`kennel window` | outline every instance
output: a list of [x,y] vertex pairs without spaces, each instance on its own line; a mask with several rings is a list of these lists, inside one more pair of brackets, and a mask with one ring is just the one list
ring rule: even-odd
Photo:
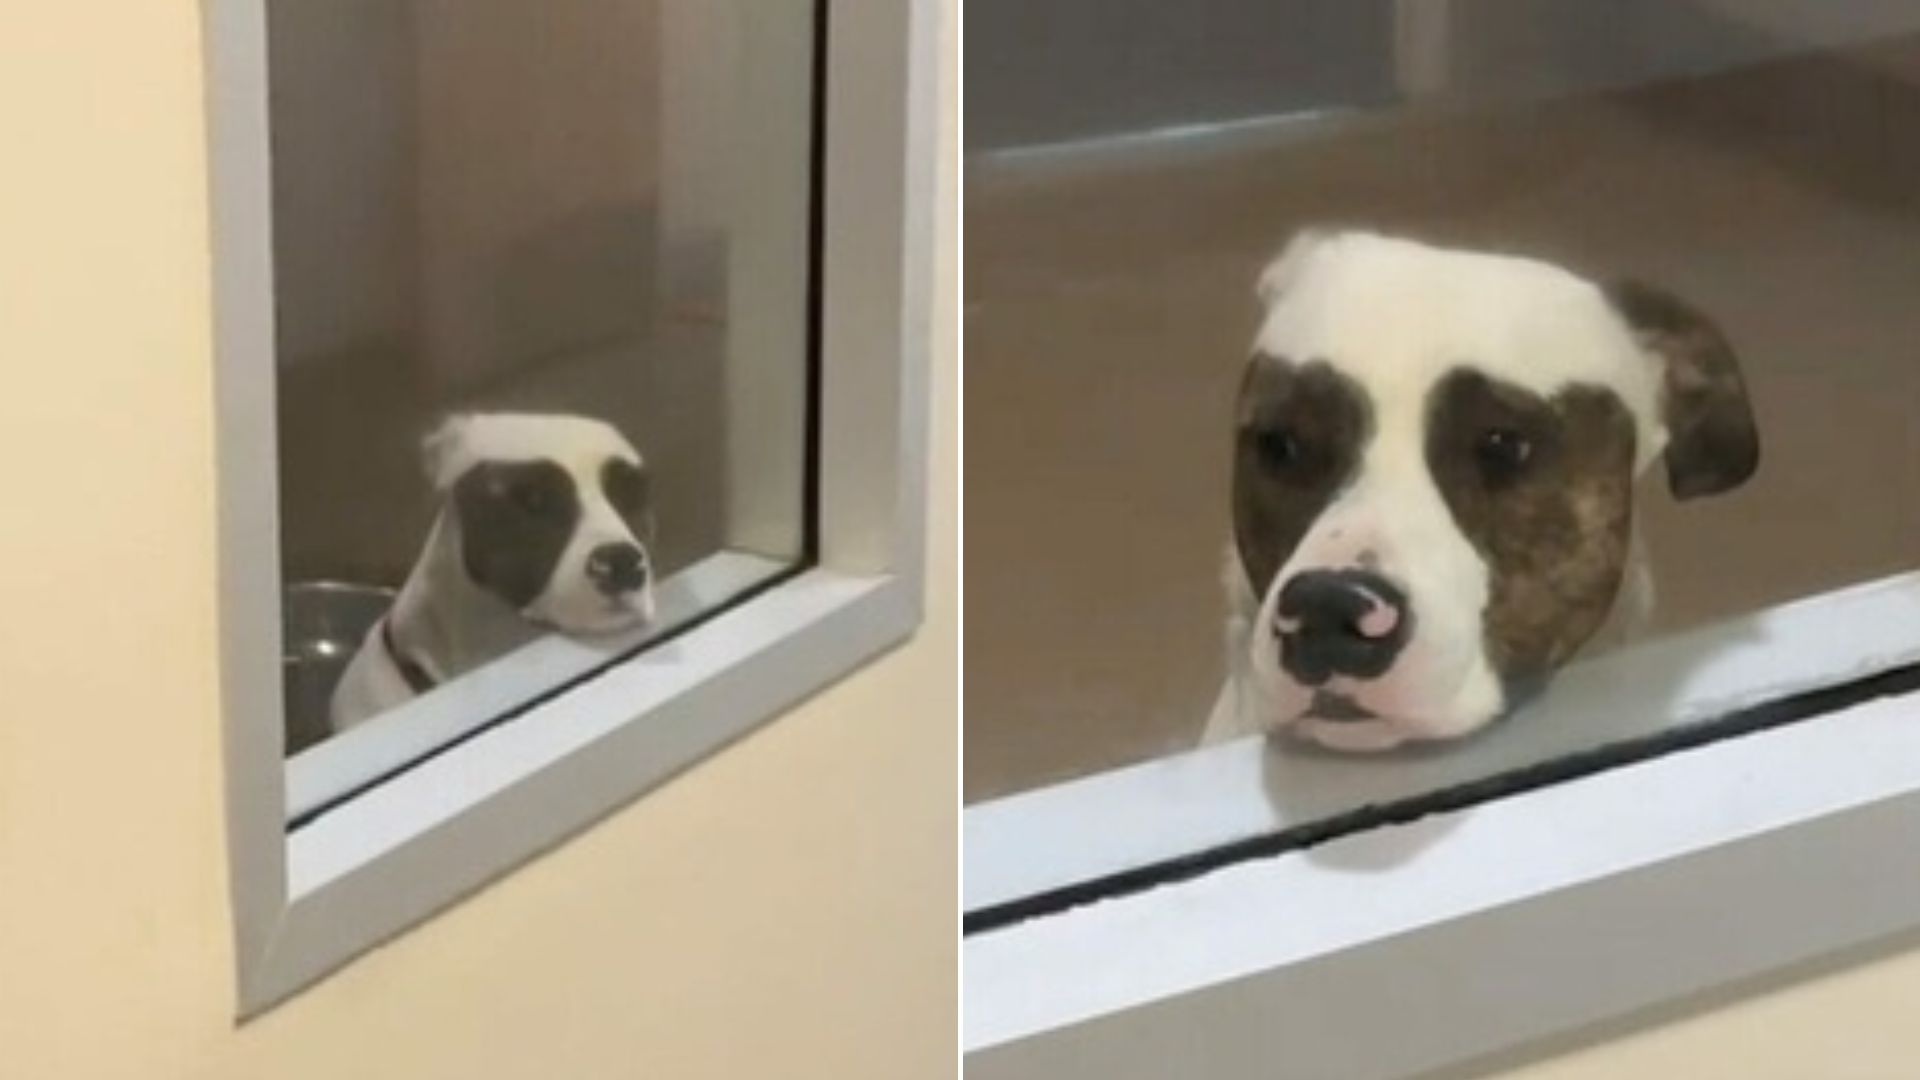
[[809,477],[814,311],[814,12],[807,2],[781,2],[750,18],[736,6],[654,2],[450,5],[422,0],[270,0],[265,6],[279,554],[291,819],[296,819],[654,644],[801,569],[811,560]]
[[[1911,361],[1920,247],[1920,16],[1903,4],[1448,2],[1026,4],[985,0],[968,5],[967,198],[966,904],[970,1073],[1041,1077],[1068,1060],[1113,1076],[1188,1074],[1177,1048],[1263,1046],[1307,1075],[1401,1075],[1661,992],[1658,976],[1565,995],[1504,1026],[1463,995],[1458,1019],[1398,1043],[1334,1021],[1312,987],[1379,987],[1377,958],[1481,941],[1505,987],[1579,977],[1542,968],[1561,937],[1611,941],[1602,894],[1672,905],[1686,927],[1683,887],[1747,857],[1712,850],[1780,824],[1782,853],[1867,801],[1901,805],[1912,770],[1880,770],[1863,746],[1900,744],[1898,720],[1920,706],[1920,370]],[[1247,577],[1233,548],[1236,402],[1263,313],[1255,283],[1292,234],[1317,224],[1366,228],[1444,246],[1527,256],[1600,280],[1636,276],[1681,295],[1721,325],[1740,358],[1763,452],[1752,480],[1717,497],[1676,501],[1655,466],[1633,505],[1652,578],[1650,614],[1626,634],[1599,638],[1540,691],[1474,737],[1369,755],[1333,753],[1288,737],[1202,742],[1229,675],[1227,580]],[[1793,949],[1748,940],[1671,965],[1677,980],[1782,962]],[[1834,896],[1832,921],[1793,939],[1842,941],[1898,920],[1872,903]],[[1613,798],[1695,809],[1714,825],[1682,837]],[[1685,851],[1728,861],[1677,864],[1640,894],[1610,876]],[[1798,760],[1825,763],[1767,800],[1743,801],[1740,776],[1772,778]],[[1527,846],[1555,835],[1590,841],[1565,851]],[[1376,327],[1406,316],[1385,303],[1366,314]],[[1513,923],[1470,919],[1507,904]],[[1541,897],[1567,885],[1563,915]],[[1861,851],[1896,834],[1867,829]]]
[[930,6],[865,0],[584,0],[538,5],[407,0],[217,0],[207,5],[217,337],[223,652],[242,1012],[253,1012],[699,759],[910,633],[919,613],[925,318],[932,184]]

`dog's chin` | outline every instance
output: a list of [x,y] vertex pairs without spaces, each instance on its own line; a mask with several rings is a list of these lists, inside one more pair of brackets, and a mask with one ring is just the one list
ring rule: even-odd
[[1383,678],[1361,679],[1338,676],[1318,685],[1306,685],[1269,666],[1262,670],[1257,661],[1248,681],[1253,693],[1242,701],[1249,715],[1265,718],[1259,726],[1286,739],[1340,753],[1373,754],[1417,744],[1444,745],[1483,730],[1506,710],[1508,704],[1500,683],[1489,676],[1481,662],[1464,665],[1436,662],[1427,652],[1411,651],[1400,660],[1400,669]]
[[1410,744],[1443,744],[1464,740],[1485,729],[1494,720],[1493,716],[1422,718],[1377,715],[1359,718],[1344,714],[1329,716],[1309,711],[1279,725],[1287,735],[1333,751],[1364,754],[1388,751]]
[[1392,749],[1416,736],[1394,719],[1382,716],[1345,689],[1311,688],[1287,680],[1258,680],[1254,685],[1260,689],[1254,700],[1260,702],[1255,711],[1265,719],[1259,726],[1273,736],[1342,753],[1372,753]]
[[1386,718],[1357,719],[1320,717],[1309,714],[1297,718],[1285,724],[1283,730],[1290,736],[1323,748],[1344,753],[1377,753],[1391,750],[1419,737],[1394,720]]
[[572,605],[565,612],[531,611],[525,613],[529,620],[565,636],[590,639],[615,637],[638,629],[652,622],[655,616],[655,604],[651,588],[640,592],[611,598],[597,598],[595,603]]
[[1477,717],[1419,718],[1375,711],[1364,701],[1338,693],[1305,690],[1295,687],[1289,696],[1297,701],[1270,729],[1288,738],[1339,753],[1366,754],[1379,753],[1418,743],[1442,743],[1462,738],[1484,727],[1489,720]]

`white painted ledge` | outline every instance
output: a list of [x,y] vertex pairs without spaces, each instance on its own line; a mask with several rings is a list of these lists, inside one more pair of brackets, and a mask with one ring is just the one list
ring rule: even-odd
[[476,670],[303,751],[286,763],[286,820],[293,821],[466,736],[513,709],[650,642],[666,637],[752,588],[790,569],[790,564],[744,552],[721,551],[661,581],[656,589],[656,619],[631,633],[589,642],[549,634]]
[[1920,926],[1920,862],[1911,857],[1920,826],[1920,693],[1874,700],[1839,712],[1297,852],[1232,865],[1211,874],[973,936],[964,943],[964,1039],[968,1076],[985,1080],[1205,1078],[1260,1075],[1358,1080],[1416,1075]]
[[814,568],[663,644],[357,795],[284,836],[284,903],[266,930],[260,963],[243,970],[242,1004],[249,1013],[269,1006],[361,951],[429,914],[687,767],[904,638],[919,619],[918,587],[901,577],[855,575]]
[[1404,798],[1609,743],[1689,725],[1772,699],[1839,684],[1920,660],[1920,573],[1908,573],[1776,607],[1699,630],[1638,645],[1567,669],[1540,699],[1477,739],[1456,746],[1373,757],[1346,757],[1249,738],[968,807],[964,815],[964,907],[971,912],[1059,887],[1309,822],[1371,803]]

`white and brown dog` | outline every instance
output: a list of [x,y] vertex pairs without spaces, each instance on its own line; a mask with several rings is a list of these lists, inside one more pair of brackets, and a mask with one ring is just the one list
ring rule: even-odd
[[1635,283],[1602,287],[1554,265],[1524,258],[1444,249],[1367,233],[1303,233],[1265,272],[1259,288],[1266,311],[1238,395],[1234,460],[1229,674],[1205,739],[1280,729],[1333,749],[1366,751],[1469,734],[1502,714],[1571,658],[1643,579],[1633,517],[1635,479],[1660,459],[1675,498],[1721,493],[1746,481],[1758,464],[1758,435],[1735,354],[1712,322],[1664,291]]
[[341,731],[511,651],[547,630],[589,636],[617,633],[653,617],[652,506],[645,463],[629,442],[607,423],[578,416],[497,413],[459,416],[442,423],[424,442],[426,470],[441,505],[427,541],[389,613],[371,629],[334,690],[329,717],[333,731]]

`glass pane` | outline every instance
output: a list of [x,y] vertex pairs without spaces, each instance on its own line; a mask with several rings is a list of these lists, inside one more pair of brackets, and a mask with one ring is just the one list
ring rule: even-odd
[[808,484],[814,9],[807,0],[270,0],[269,13],[280,496],[289,753],[369,720],[429,709],[443,730],[468,731],[685,627],[807,561]]
[[[1313,225],[1358,226],[1440,247],[1524,256],[1601,282],[1622,274],[1657,285],[1718,325],[1732,343],[1764,450],[1753,478],[1713,497],[1675,499],[1661,462],[1649,462],[1631,502],[1654,583],[1651,614],[1619,633],[1584,635],[1584,657],[1920,566],[1920,362],[1920,14],[1904,4],[1305,3],[981,3],[968,7],[967,224],[967,798],[983,799],[1195,747],[1227,676],[1229,592],[1249,590],[1245,543],[1235,544],[1236,410],[1257,334],[1267,323],[1254,283],[1290,236]],[[1330,349],[1447,350],[1419,312],[1456,263],[1448,262],[1324,343]],[[1372,400],[1371,418],[1422,455],[1431,402]],[[1529,648],[1571,620],[1567,596],[1545,597],[1537,629],[1505,635],[1481,621],[1479,647]],[[1449,360],[1508,382],[1553,359],[1512,354]],[[1496,580],[1506,572],[1456,504],[1442,519]],[[1501,326],[1521,326],[1531,285],[1517,285],[1488,309]],[[1413,587],[1411,625],[1457,602]],[[1274,461],[1317,451],[1273,437]],[[1606,588],[1612,618],[1624,623],[1623,584]],[[1264,536],[1286,564],[1298,537]],[[1306,421],[1330,425],[1340,410],[1322,403]],[[1370,612],[1393,606],[1361,590]]]

